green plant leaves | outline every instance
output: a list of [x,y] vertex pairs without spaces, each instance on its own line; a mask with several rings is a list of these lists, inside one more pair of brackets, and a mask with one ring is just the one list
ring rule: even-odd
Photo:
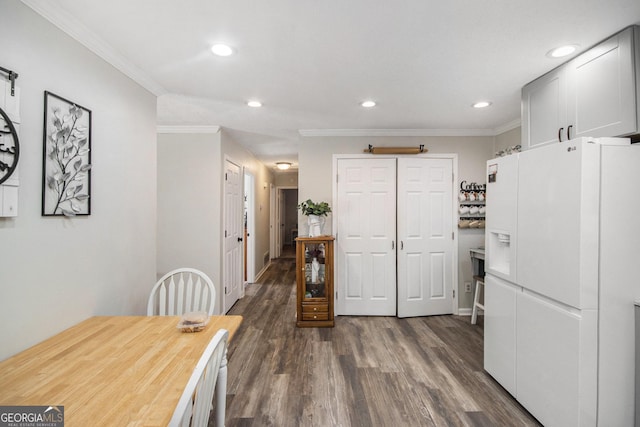
[[327,202],[323,202],[315,203],[311,199],[307,199],[307,200],[297,205],[297,208],[301,211],[303,215],[307,215],[327,216],[327,214],[331,212],[331,208]]

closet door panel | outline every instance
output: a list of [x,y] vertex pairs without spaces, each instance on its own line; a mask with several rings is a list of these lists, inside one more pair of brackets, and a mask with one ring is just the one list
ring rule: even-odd
[[398,158],[398,207],[398,238],[399,244],[397,257],[398,273],[398,317],[405,317],[453,313],[453,242],[452,161],[447,159],[418,158]]
[[396,254],[395,247],[396,227],[396,160],[388,158],[376,159],[338,159],[338,190],[336,212],[338,238],[336,242],[337,266],[336,276],[337,292],[337,314],[360,315],[380,315],[387,316],[396,314]]

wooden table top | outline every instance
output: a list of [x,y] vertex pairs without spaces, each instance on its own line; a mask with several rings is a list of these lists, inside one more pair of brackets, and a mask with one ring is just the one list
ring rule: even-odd
[[103,316],[90,318],[0,363],[0,405],[41,405],[64,406],[65,425],[70,427],[108,425],[129,426],[167,426],[181,394],[206,346],[219,329],[228,329],[231,339],[242,322],[242,316],[211,316],[209,323],[203,331],[195,333],[182,333],[177,328],[180,317],[166,316]]

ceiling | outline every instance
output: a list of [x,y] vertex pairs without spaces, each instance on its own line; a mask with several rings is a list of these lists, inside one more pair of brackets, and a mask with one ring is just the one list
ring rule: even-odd
[[[546,53],[558,45],[577,44],[582,51],[630,24],[640,24],[640,0],[459,0],[441,1],[419,0],[182,0],[22,0],[25,3],[158,96],[158,126],[163,127],[224,127],[235,140],[246,147],[268,166],[283,159],[297,164],[297,147],[303,135],[494,135],[520,125],[520,90],[523,85],[567,60],[547,58]],[[231,57],[215,57],[209,47],[218,42],[226,43],[236,51]],[[470,107],[477,100],[489,100],[493,105],[482,110]],[[369,98],[379,103],[369,110],[358,105]],[[262,108],[250,108],[245,103],[252,98],[262,101]]]

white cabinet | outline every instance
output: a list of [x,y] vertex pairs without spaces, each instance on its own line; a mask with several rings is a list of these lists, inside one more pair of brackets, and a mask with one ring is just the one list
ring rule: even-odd
[[636,109],[636,76],[638,72],[633,61],[638,51],[634,52],[634,28],[631,27],[603,42],[568,63],[568,120],[567,125],[568,139],[583,136],[599,137],[604,136],[621,136],[638,132],[638,115]]
[[528,84],[522,90],[522,149],[528,149],[560,141],[567,125],[567,74],[564,68],[559,68],[548,73]]
[[526,149],[583,136],[599,137],[604,136],[623,136],[639,133],[640,113],[636,107],[640,82],[640,71],[635,62],[640,54],[640,26],[628,28],[597,45],[567,63],[524,86],[522,90],[522,148]]

